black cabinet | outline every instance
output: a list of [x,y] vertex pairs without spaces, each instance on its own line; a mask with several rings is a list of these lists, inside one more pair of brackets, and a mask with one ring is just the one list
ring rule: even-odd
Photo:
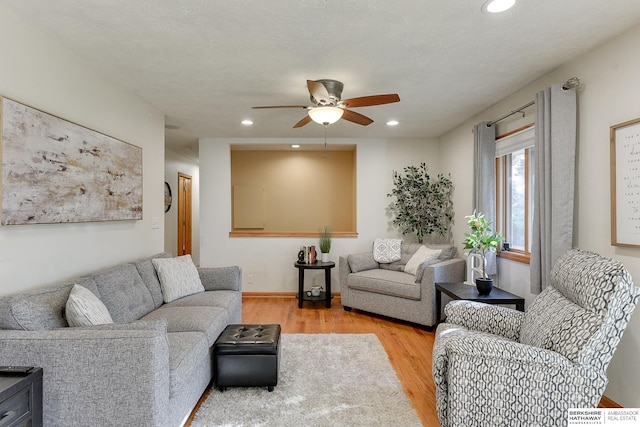
[[43,377],[41,368],[30,368],[0,367],[0,427],[39,427],[43,425],[42,416],[42,387]]

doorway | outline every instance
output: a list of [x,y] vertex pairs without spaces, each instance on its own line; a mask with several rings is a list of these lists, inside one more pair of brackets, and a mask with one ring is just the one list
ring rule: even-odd
[[192,253],[192,177],[182,173],[178,173],[178,256],[184,255]]

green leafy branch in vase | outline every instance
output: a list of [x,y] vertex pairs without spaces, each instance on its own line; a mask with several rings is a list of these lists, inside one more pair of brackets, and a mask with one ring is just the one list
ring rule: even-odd
[[494,233],[491,228],[491,222],[485,217],[483,213],[474,211],[472,215],[465,216],[467,223],[471,230],[471,233],[465,233],[464,249],[470,249],[474,252],[480,254],[482,258],[482,277],[487,279],[486,268],[486,255],[488,251],[497,252],[498,248],[504,237],[499,233]]

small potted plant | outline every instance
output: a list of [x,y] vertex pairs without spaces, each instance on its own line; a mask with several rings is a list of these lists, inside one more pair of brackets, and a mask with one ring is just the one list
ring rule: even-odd
[[464,249],[471,249],[473,253],[480,255],[482,262],[482,277],[476,279],[476,286],[480,295],[486,295],[490,293],[492,288],[493,282],[486,273],[486,256],[489,251],[496,252],[499,245],[505,238],[498,233],[494,233],[491,229],[491,222],[480,212],[474,210],[473,214],[465,217],[471,230],[471,233],[465,233]]
[[319,245],[321,253],[321,262],[329,262],[329,255],[331,247],[332,241],[331,242],[332,233],[330,227],[324,225],[324,228],[320,231],[319,236]]

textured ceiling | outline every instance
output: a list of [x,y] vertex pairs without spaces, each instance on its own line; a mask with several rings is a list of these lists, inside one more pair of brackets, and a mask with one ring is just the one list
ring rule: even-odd
[[[335,79],[344,83],[343,98],[398,92],[401,103],[355,109],[376,121],[366,128],[343,120],[329,127],[328,137],[368,138],[373,137],[437,137],[561,64],[640,22],[640,0],[519,0],[514,8],[498,16],[481,12],[482,0],[427,1],[423,0],[235,0],[0,0],[0,7],[6,7],[23,20],[55,38],[108,77],[155,105],[166,117],[166,123],[181,128],[166,131],[167,148],[193,156],[198,137],[240,137],[245,138],[324,137],[323,127],[312,123],[298,130],[291,127],[306,114],[304,109],[252,110],[251,106],[266,105],[309,104],[306,79]],[[392,128],[384,125],[388,119],[400,120],[400,125]],[[254,121],[252,128],[241,125],[239,121],[248,118]]]

